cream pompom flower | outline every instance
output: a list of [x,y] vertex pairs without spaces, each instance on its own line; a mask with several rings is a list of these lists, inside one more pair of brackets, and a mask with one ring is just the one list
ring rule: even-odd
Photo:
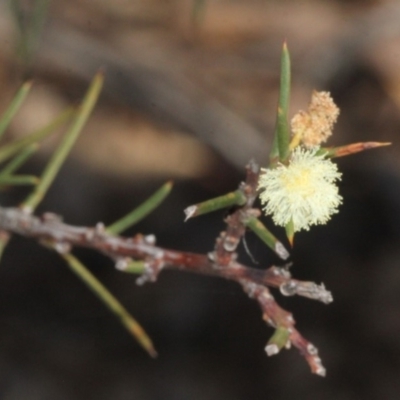
[[288,165],[279,164],[273,169],[261,169],[258,189],[261,190],[260,196],[261,202],[265,205],[264,209],[267,215],[271,215],[276,225],[285,226],[292,220],[295,232],[303,229],[308,230],[311,225],[326,223],[336,211],[343,198],[339,195],[336,181],[341,179],[341,174],[334,163],[323,155],[316,155],[318,148],[308,149],[298,146],[292,151]]

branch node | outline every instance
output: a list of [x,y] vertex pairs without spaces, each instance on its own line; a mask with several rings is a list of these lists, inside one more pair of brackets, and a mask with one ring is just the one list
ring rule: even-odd
[[207,253],[207,257],[210,262],[214,263],[216,260],[216,256],[214,251],[212,252]]
[[23,213],[27,215],[31,215],[33,212],[33,207],[29,206],[22,205],[24,206],[20,206],[22,207],[20,208]]
[[292,296],[296,294],[297,292],[298,286],[296,282],[292,280],[290,280],[281,284],[279,288],[282,295],[283,294],[285,296]]
[[85,239],[89,242],[92,242],[95,236],[95,232],[94,229],[88,228],[89,229],[85,230],[84,235]]
[[45,222],[62,222],[62,217],[54,213],[51,212],[47,212],[42,215],[42,220]]
[[284,278],[286,279],[290,279],[291,277],[291,275],[287,267],[278,267],[274,266],[270,268],[270,269],[275,276],[279,276]]
[[151,245],[153,245],[153,247],[156,243],[156,236],[154,234],[151,234],[144,236],[144,240],[146,244]]
[[239,242],[239,238],[236,237],[231,235],[225,235],[223,239],[223,246],[224,250],[228,252],[232,252],[236,250],[237,247]]
[[127,257],[120,257],[122,258],[117,258],[115,265],[115,268],[120,271],[125,271],[127,268],[129,264],[132,260],[131,258]]
[[70,252],[72,248],[72,247],[69,243],[58,241],[53,244],[53,246],[56,252],[60,254],[66,254]]
[[100,222],[98,222],[95,226],[95,233],[96,235],[101,236],[105,233],[105,227],[104,223]]
[[310,342],[307,346],[307,350],[310,355],[317,355],[318,353],[318,349],[311,343]]
[[146,262],[145,266],[145,270],[143,274],[135,281],[137,285],[141,286],[147,282],[155,282],[159,274],[165,265],[164,256],[164,251],[158,250],[154,256]]

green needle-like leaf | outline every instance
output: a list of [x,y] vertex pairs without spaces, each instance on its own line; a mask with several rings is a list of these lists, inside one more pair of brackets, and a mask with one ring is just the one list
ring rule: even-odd
[[255,217],[250,217],[244,221],[245,225],[250,229],[269,247],[282,259],[285,260],[291,255],[289,253],[283,245],[265,226],[262,222]]
[[288,118],[290,94],[290,55],[286,43],[284,43],[281,58],[280,92],[279,97],[277,114],[275,131],[272,148],[270,154],[270,164],[271,166],[275,165],[277,161],[285,161],[288,157],[289,153],[290,131],[288,122]]
[[143,261],[129,261],[123,269],[121,269],[122,272],[136,274],[143,274],[145,271],[145,262]]
[[201,215],[221,209],[237,205],[240,206],[245,204],[247,199],[243,192],[241,190],[237,190],[226,194],[203,202],[198,204],[187,207],[184,211],[186,216],[186,220]]
[[391,145],[391,142],[357,142],[359,143],[354,143],[342,146],[329,148],[320,148],[316,155],[325,155],[330,158],[341,157],[351,155],[363,151],[385,146]]
[[293,220],[290,220],[290,221],[286,226],[285,228],[287,237],[291,246],[293,247],[294,237],[295,233],[295,229],[294,225]]
[[0,187],[5,186],[27,185],[37,185],[39,182],[39,178],[35,176],[31,175],[0,175]]
[[22,207],[26,210],[30,212],[36,208],[43,198],[56,176],[70,152],[78,137],[92,110],[96,102],[103,84],[104,76],[102,72],[98,72],[95,76],[83,100],[82,104],[78,113],[70,128],[65,135],[61,143],[55,151],[52,156],[40,178],[40,182],[26,200],[22,203]]
[[171,190],[173,185],[172,181],[168,181],[158,190],[149,198],[138,207],[128,214],[108,227],[107,230],[110,234],[118,234],[122,232],[138,222],[144,218],[160,205],[163,200],[167,197]]
[[4,113],[0,119],[0,138],[2,137],[13,118],[20,108],[22,104],[30,90],[32,86],[32,81],[27,81],[29,82],[24,83],[18,91],[14,97],[9,107]]
[[156,357],[157,353],[151,340],[142,327],[130,314],[122,305],[109,291],[75,256],[70,253],[60,254],[67,263],[70,268],[88,287],[110,310],[120,321],[130,334],[132,334],[138,342],[152,357]]
[[27,146],[40,141],[51,135],[55,130],[67,121],[73,116],[76,111],[76,108],[71,107],[66,110],[58,116],[55,120],[45,127],[38,130],[27,136],[17,140],[5,145],[0,147],[0,163],[10,158],[19,152]]
[[38,148],[38,144],[33,144],[25,148],[10,161],[0,172],[0,180],[3,175],[9,175],[16,171],[19,168],[31,157]]
[[271,356],[272,355],[277,354],[287,343],[289,339],[290,334],[287,328],[278,326],[269,341],[266,347],[267,354]]

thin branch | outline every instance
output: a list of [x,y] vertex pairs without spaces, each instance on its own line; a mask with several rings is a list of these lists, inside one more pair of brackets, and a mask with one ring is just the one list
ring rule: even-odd
[[136,282],[139,284],[156,280],[159,273],[164,269],[174,269],[219,277],[238,282],[249,296],[257,300],[263,312],[263,319],[276,330],[266,347],[267,355],[276,354],[283,347],[289,347],[292,343],[305,358],[314,373],[324,376],[325,370],[318,355],[317,349],[296,330],[293,316],[278,305],[267,287],[278,288],[284,296],[300,295],[329,304],[332,300],[331,293],[322,285],[293,279],[288,268],[273,266],[265,270],[254,269],[238,262],[236,249],[246,230],[246,220],[257,211],[252,207],[257,195],[256,191],[259,171],[258,164],[250,162],[247,168],[247,178],[239,187],[246,199],[245,205],[239,207],[226,218],[227,228],[217,239],[214,251],[206,255],[162,248],[155,245],[155,239],[153,235],[146,236],[140,235],[130,238],[111,235],[100,222],[94,227],[81,227],[65,224],[59,216],[48,212],[39,218],[18,208],[0,208],[0,231],[19,234],[49,244],[62,255],[68,254],[73,247],[87,247],[101,252],[115,261],[117,269],[129,271],[129,266],[132,260],[143,261],[143,268],[136,268],[136,272],[143,272]]
[[[246,279],[258,284],[280,289],[284,295],[299,295],[321,301],[327,304],[332,301],[331,295],[323,286],[308,282],[292,279],[289,270],[284,267],[273,266],[266,270],[255,269],[236,262],[231,261],[229,269],[212,261],[212,252],[208,255],[167,249],[155,246],[153,235],[144,236],[139,234],[132,238],[109,235],[101,222],[94,227],[82,227],[70,225],[63,223],[60,217],[52,213],[46,213],[39,217],[27,213],[17,208],[6,208],[0,207],[0,230],[36,239],[42,241],[54,243],[58,252],[62,254],[70,251],[72,247],[84,247],[96,250],[110,257],[118,263],[118,269],[123,270],[123,261],[128,259],[147,260],[144,275],[155,272],[148,267],[150,260],[161,259],[163,263],[162,269],[173,269],[220,277],[231,280]],[[149,276],[149,280],[154,280]]]

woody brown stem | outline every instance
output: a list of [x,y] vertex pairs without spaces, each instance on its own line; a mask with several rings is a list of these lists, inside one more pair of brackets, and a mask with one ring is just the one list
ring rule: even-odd
[[[291,287],[291,293],[286,295],[300,294],[313,299],[319,300],[325,303],[330,303],[330,294],[323,287],[316,285],[312,287],[313,283],[300,281],[291,278],[289,271],[285,268],[273,266],[266,270],[261,270],[245,266],[235,261],[231,261],[229,269],[211,260],[209,255],[172,250],[155,246],[146,236],[138,235],[132,238],[109,235],[104,229],[103,224],[99,223],[94,227],[79,227],[66,224],[55,214],[46,213],[39,217],[26,213],[17,208],[6,208],[0,207],[0,230],[4,232],[13,233],[54,244],[55,249],[61,253],[67,252],[73,247],[84,247],[96,250],[116,260],[127,257],[132,259],[149,261],[157,259],[162,260],[164,269],[175,269],[220,277],[232,280],[246,279],[262,285],[278,288],[282,287],[282,291],[288,290],[284,287]],[[308,289],[311,285],[312,289]]]
[[[245,222],[255,211],[253,206],[256,196],[259,168],[256,163],[250,162],[247,168],[247,178],[239,187],[246,199],[246,203],[235,210],[226,218],[227,229],[217,238],[214,251],[206,255],[167,249],[156,246],[154,236],[137,235],[132,238],[111,235],[100,222],[94,227],[81,227],[65,224],[59,216],[51,213],[45,213],[40,218],[18,208],[0,208],[0,231],[8,235],[13,233],[32,238],[52,247],[61,254],[68,254],[73,247],[84,247],[96,250],[115,260],[118,268],[123,270],[126,260],[144,260],[144,272],[138,279],[138,285],[150,281],[155,281],[162,269],[174,269],[219,277],[238,282],[249,296],[257,300],[261,307],[264,320],[279,331],[280,348],[273,343],[267,345],[266,350],[269,355],[276,354],[283,345],[287,347],[293,344],[306,359],[314,373],[324,376],[325,370],[318,355],[317,349],[296,330],[293,316],[278,305],[267,287],[278,288],[284,296],[300,295],[329,304],[333,298],[323,285],[293,279],[287,267],[272,266],[265,270],[254,269],[238,262],[236,249],[246,230]],[[288,341],[282,344],[282,340]]]

